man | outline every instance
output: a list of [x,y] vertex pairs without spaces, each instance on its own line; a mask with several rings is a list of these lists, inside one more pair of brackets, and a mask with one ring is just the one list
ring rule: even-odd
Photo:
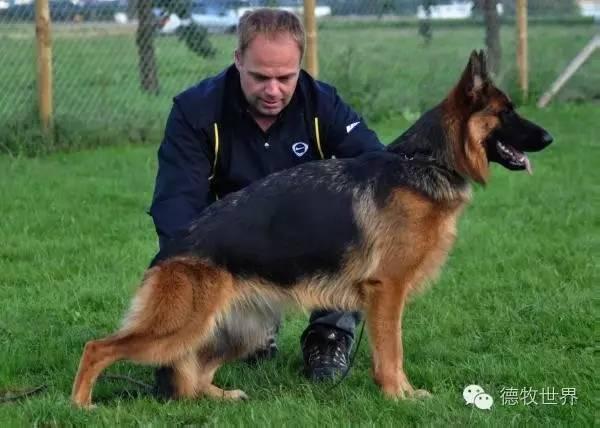
[[[170,239],[182,234],[207,205],[231,192],[236,191],[271,173],[306,162],[331,157],[351,157],[383,148],[377,137],[357,114],[339,98],[333,87],[314,80],[300,68],[305,46],[305,34],[300,20],[292,13],[271,9],[260,9],[243,15],[239,24],[235,63],[216,76],[207,79],[176,96],[166,127],[164,139],[158,152],[159,168],[151,211],[162,250]],[[306,376],[316,380],[332,377],[348,369],[348,357],[359,315],[322,309],[311,314],[310,323],[301,338]],[[275,327],[273,338],[255,357],[271,357],[277,350],[274,339]],[[158,386],[168,388],[169,369],[158,371]]]

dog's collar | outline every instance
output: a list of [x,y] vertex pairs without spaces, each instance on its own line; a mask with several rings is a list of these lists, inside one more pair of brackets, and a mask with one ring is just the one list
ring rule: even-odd
[[410,162],[418,162],[428,164],[428,165],[444,172],[445,174],[449,174],[451,176],[455,176],[459,174],[448,167],[445,163],[441,162],[430,152],[415,152],[411,153],[401,152],[395,152],[403,161]]
[[423,153],[417,152],[411,153],[399,152],[398,155],[405,161],[418,161],[432,163],[436,165],[441,165],[434,156],[430,153]]

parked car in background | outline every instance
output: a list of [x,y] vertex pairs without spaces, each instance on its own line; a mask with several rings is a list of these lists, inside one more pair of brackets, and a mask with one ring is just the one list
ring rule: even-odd
[[78,0],[78,3],[81,5],[84,21],[116,21],[116,14],[123,14],[127,12],[127,0]]
[[193,23],[205,27],[209,32],[218,33],[230,33],[236,31],[240,16],[237,9],[233,7],[229,7],[225,4],[198,2],[194,2],[192,6],[189,18],[181,17],[174,13],[170,13],[161,9],[155,9],[155,14],[158,19],[160,34],[172,34],[176,32],[178,28],[187,26]]
[[191,18],[193,22],[206,28],[210,31],[215,32],[231,33],[236,31],[240,16],[238,14],[236,9],[213,6],[198,5],[192,9]]

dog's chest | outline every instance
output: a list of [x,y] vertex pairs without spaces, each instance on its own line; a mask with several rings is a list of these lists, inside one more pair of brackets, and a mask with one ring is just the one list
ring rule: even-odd
[[444,262],[455,240],[457,220],[462,210],[463,202],[442,203],[431,200],[411,191],[402,189],[394,192],[390,202],[381,215],[382,220],[371,230],[372,252],[376,261],[375,275],[400,281],[410,283],[411,288],[416,288],[428,280],[436,276]]

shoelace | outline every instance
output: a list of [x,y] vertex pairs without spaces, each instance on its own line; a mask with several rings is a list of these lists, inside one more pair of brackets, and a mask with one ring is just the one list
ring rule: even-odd
[[308,351],[308,358],[309,364],[316,362],[332,362],[338,365],[347,366],[347,362],[346,349],[342,348],[338,339],[334,334],[332,338],[328,337],[328,342],[325,347],[315,344]]
[[339,380],[327,389],[327,392],[329,392],[336,388],[344,381],[348,374],[356,359],[357,354],[361,343],[364,331],[365,323],[363,319],[362,323],[359,336],[354,351],[347,368],[342,375]]

